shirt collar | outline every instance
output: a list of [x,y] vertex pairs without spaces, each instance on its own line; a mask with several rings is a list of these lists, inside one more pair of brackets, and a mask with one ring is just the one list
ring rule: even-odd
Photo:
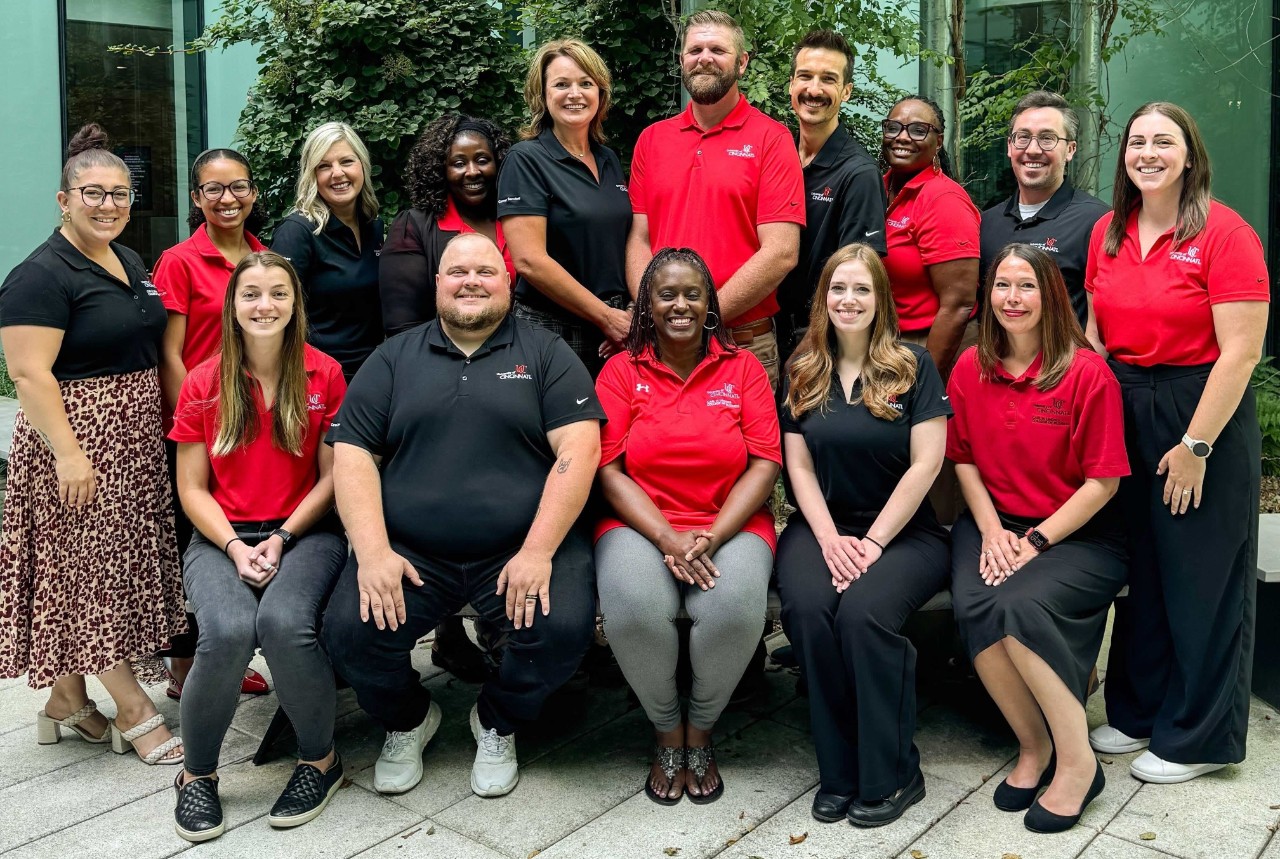
[[892,171],[887,171],[882,178],[886,193],[890,197],[890,207],[906,198],[915,195],[924,184],[944,175],[939,167],[931,165],[921,170],[906,182],[895,198],[890,190],[890,178]]
[[1043,350],[1036,355],[1036,356],[1026,370],[1019,376],[1015,378],[1006,371],[1002,361],[998,359],[993,370],[993,378],[1007,383],[1011,385],[1020,385],[1024,386],[1034,380],[1038,375],[1043,363]]
[[79,251],[59,230],[55,229],[48,242],[52,250],[67,264],[75,270],[89,270],[93,268],[92,262]]
[[847,156],[843,158],[845,145],[850,141],[850,136],[842,125],[837,125],[834,131],[810,163],[811,166],[830,168],[846,160]]
[[[548,126],[541,131],[537,138],[539,142],[555,160],[571,163],[580,163],[580,159],[570,153],[555,135],[552,127]],[[594,153],[597,149],[597,143],[589,137],[588,142],[590,150]]]
[[[201,223],[193,233],[191,239],[193,246],[199,255],[213,261],[219,262],[226,265],[228,269],[234,269],[234,264],[227,260],[212,242],[208,235],[207,228],[207,223]],[[246,230],[244,234],[245,240],[251,252],[261,252],[267,250],[254,235]]]
[[512,315],[509,313],[484,343],[470,356],[464,356],[461,351],[445,334],[438,317],[426,325],[426,338],[429,346],[436,350],[474,359],[499,347],[511,345],[514,341],[514,331],[515,325]]
[[[712,336],[708,338],[707,353],[699,363],[695,371],[711,361],[720,360],[731,353]],[[636,362],[648,364],[654,367],[659,367],[668,372],[674,372],[658,358],[651,346],[647,346],[633,358]]]
[[1055,219],[1072,202],[1075,190],[1069,180],[1065,179],[1063,183],[1038,212],[1024,221],[1021,216],[1019,200],[1019,192],[1015,191],[1009,200],[1005,209],[1005,215],[1013,218],[1021,223]]
[[463,221],[451,196],[446,194],[444,211],[437,219],[437,229],[448,232],[466,232],[470,231]]
[[681,130],[695,130],[704,134],[709,134],[723,130],[741,128],[745,123],[751,108],[744,94],[739,93],[738,101],[728,115],[718,124],[712,128],[703,130],[697,123],[694,117],[692,100],[680,115],[680,121],[679,126]]

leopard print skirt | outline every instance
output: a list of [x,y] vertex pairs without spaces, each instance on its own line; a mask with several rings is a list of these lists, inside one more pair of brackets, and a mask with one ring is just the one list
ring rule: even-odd
[[157,680],[153,652],[168,646],[171,637],[186,630],[184,602],[161,426],[161,393],[155,369],[59,383],[72,430],[96,469],[98,491],[92,503],[77,510],[59,502],[54,454],[20,411],[14,427],[0,541],[0,678],[26,675],[31,688],[46,688],[61,676],[99,674],[127,659],[134,660],[143,680]]

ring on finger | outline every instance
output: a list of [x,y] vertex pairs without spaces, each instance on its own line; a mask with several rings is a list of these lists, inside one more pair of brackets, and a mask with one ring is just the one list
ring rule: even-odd
[[1192,494],[1192,490],[1190,489],[1183,489],[1181,494],[1183,495],[1187,495]]

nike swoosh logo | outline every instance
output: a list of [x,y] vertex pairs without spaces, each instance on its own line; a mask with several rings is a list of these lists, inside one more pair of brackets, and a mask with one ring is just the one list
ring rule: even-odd
[[875,230],[873,231],[868,231],[864,233],[864,237],[871,237],[880,233],[880,230]]
[[949,400],[949,396],[944,395],[941,399],[945,401],[948,400]]
[[581,405],[586,402],[590,398],[583,398],[581,399],[576,400],[577,405]]

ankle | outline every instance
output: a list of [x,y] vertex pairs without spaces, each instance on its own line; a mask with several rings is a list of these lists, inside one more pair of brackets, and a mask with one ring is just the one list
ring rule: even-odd
[[185,786],[193,781],[203,778],[211,780],[216,782],[218,779],[218,775],[216,771],[206,775],[195,775],[188,771],[183,770],[181,777],[181,785]]
[[329,753],[321,759],[310,761],[299,759],[297,765],[307,765],[317,768],[321,773],[325,773],[332,767],[336,760],[336,750],[331,749]]

